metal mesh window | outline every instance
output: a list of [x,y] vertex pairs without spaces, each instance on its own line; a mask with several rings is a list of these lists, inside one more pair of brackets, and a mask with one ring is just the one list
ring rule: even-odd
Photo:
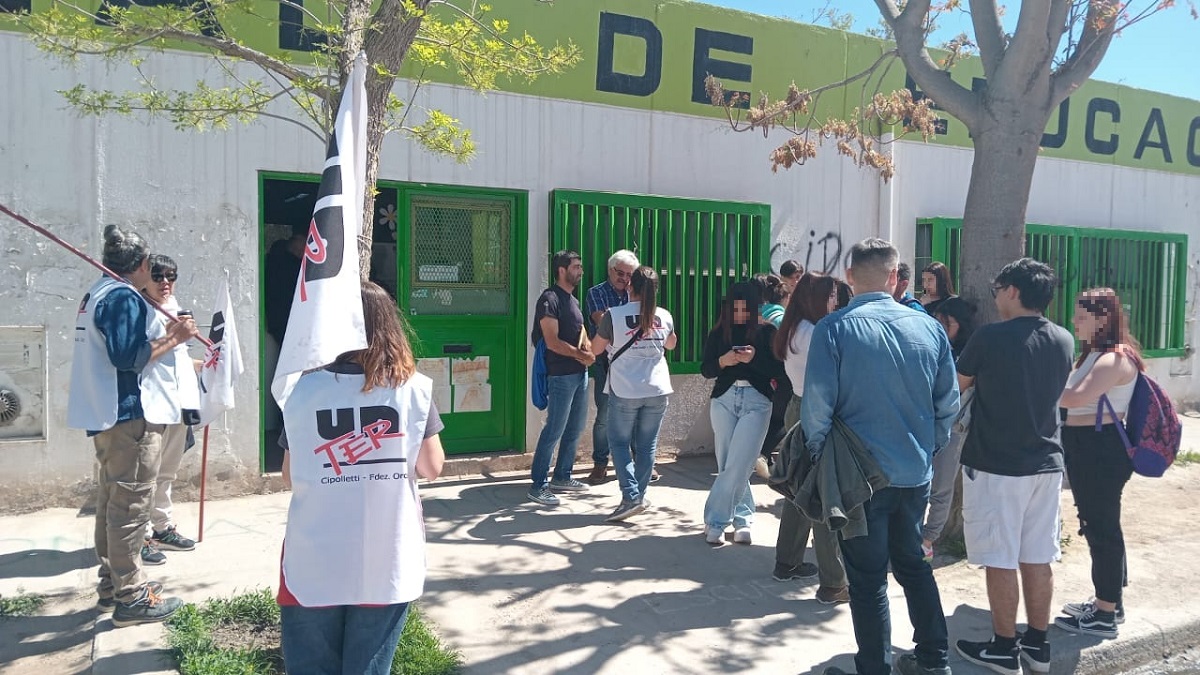
[[[1186,341],[1184,328],[1187,243],[1187,235],[1050,226],[1031,224],[1026,226],[1026,255],[1053,266],[1059,277],[1059,286],[1047,314],[1050,319],[1072,331],[1071,318],[1075,296],[1087,288],[1108,287],[1116,291],[1130,317],[1131,331],[1141,344],[1147,357],[1183,356]],[[960,263],[961,219],[936,218],[918,223],[918,228],[927,227],[931,232],[930,237],[919,237],[916,258],[942,259],[950,268],[957,285]]]
[[417,314],[505,314],[509,312],[510,259],[508,255],[511,217],[508,202],[495,200],[432,199],[414,198],[411,204],[411,240],[412,262],[410,269],[411,309]]
[[728,286],[757,272],[769,272],[770,209],[768,205],[636,195],[557,190],[552,197],[551,251],[567,249],[580,253],[586,273],[576,293],[583,305],[588,288],[607,279],[607,257],[622,248],[634,251],[642,264],[653,267],[659,275],[659,304],[673,314],[679,336],[679,346],[667,355],[673,373],[698,373],[705,338],[715,321],[718,308]]

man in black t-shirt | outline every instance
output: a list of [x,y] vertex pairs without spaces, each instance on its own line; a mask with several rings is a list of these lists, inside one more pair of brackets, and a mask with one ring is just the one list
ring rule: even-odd
[[[553,255],[551,263],[556,282],[541,294],[536,303],[533,338],[546,340],[545,362],[548,378],[548,402],[546,423],[539,436],[531,468],[532,487],[527,495],[531,500],[549,506],[558,506],[559,500],[555,493],[587,490],[585,484],[571,477],[578,441],[585,426],[588,409],[587,396],[588,384],[587,367],[595,361],[584,326],[584,319],[578,300],[572,295],[584,273],[580,255],[571,251],[559,251]],[[556,443],[558,447],[558,458],[552,479],[548,480],[549,469]]]
[[[1059,432],[1058,402],[1071,369],[1074,343],[1069,333],[1042,316],[1052,299],[1056,283],[1054,271],[1044,264],[1027,257],[1005,266],[991,288],[1002,321],[976,330],[957,362],[961,390],[975,386],[970,429],[962,452],[964,532],[969,563],[985,566],[995,636],[988,642],[957,641],[957,650],[965,659],[1000,673],[1020,674],[1022,659],[1036,672],[1048,672],[1050,655],[1046,639],[1053,589],[1051,562],[1059,558],[1059,509],[1063,464]],[[1018,568],[1026,602],[1028,629],[1017,644],[1016,620],[1019,601]]]

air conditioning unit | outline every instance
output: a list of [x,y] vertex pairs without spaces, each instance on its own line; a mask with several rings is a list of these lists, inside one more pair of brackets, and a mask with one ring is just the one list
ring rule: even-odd
[[40,326],[0,326],[0,442],[20,440],[36,440],[45,438],[45,393],[46,381],[45,328]]

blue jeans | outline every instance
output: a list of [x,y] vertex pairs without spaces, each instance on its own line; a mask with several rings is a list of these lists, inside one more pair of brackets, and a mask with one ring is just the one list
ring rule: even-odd
[[548,396],[547,419],[538,439],[531,469],[532,482],[535,490],[547,487],[549,469],[555,445],[558,444],[558,457],[553,476],[554,481],[565,481],[570,479],[579,440],[586,422],[587,406],[588,375],[586,371],[576,374],[548,377]]
[[723,395],[710,401],[710,416],[714,432],[714,442],[718,473],[705,503],[704,516],[705,526],[724,529],[732,522],[735,528],[749,527],[752,523],[755,506],[749,483],[749,478],[765,438],[772,411],[772,401],[750,386],[732,386]]
[[387,675],[391,670],[392,660],[406,620],[410,602],[379,607],[340,606],[320,607],[281,606],[283,655],[287,672],[308,675],[340,675],[344,673],[367,675]]
[[886,488],[875,493],[865,506],[868,531],[866,536],[841,540],[841,550],[849,582],[850,604],[858,652],[855,658],[856,671],[862,675],[886,674],[891,672],[891,632],[887,573],[890,560],[892,574],[904,589],[910,621],[914,629],[915,654],[920,665],[929,668],[945,667],[948,661],[948,631],[939,593],[931,566],[923,559],[921,526],[929,496],[929,484],[912,488]]
[[607,425],[609,405],[609,395],[604,391],[607,379],[607,366],[597,363],[592,370],[592,385],[596,414],[592,431],[592,438],[593,446],[592,457],[594,465],[607,467],[610,455],[610,443],[607,433]]
[[654,467],[658,433],[668,405],[668,395],[639,398],[622,398],[612,394],[609,398],[608,417],[608,443],[611,450],[622,496],[625,501],[638,502],[644,497]]

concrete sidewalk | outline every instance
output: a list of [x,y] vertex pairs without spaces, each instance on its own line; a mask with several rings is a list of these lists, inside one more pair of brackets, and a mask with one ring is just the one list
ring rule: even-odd
[[[664,478],[648,491],[653,508],[622,525],[603,522],[619,499],[615,480],[549,509],[527,501],[525,474],[437,482],[423,486],[430,574],[421,606],[449,644],[462,650],[468,673],[820,673],[829,664],[852,670],[853,636],[848,607],[825,607],[814,600],[815,581],[779,583],[770,578],[780,504],[777,495],[756,480],[753,490],[759,505],[752,546],[709,547],[703,539],[700,515],[713,470],[712,458],[691,458],[659,465]],[[46,614],[24,619],[0,620],[0,671],[7,673],[124,673],[172,672],[163,648],[161,625],[113,629],[107,617],[94,612],[93,520],[65,508],[0,518],[0,592],[6,596],[20,589],[54,596]],[[1134,478],[1127,489],[1124,510],[1131,584],[1125,597],[1129,616],[1116,642],[1073,636],[1052,628],[1053,673],[1116,673],[1200,641],[1200,587],[1196,572],[1200,555],[1200,466],[1173,467],[1163,479]],[[280,547],[289,496],[285,493],[229,499],[208,504],[205,539],[194,552],[167,552],[168,564],[148,571],[172,593],[194,602],[277,584]],[[939,558],[936,572],[952,638],[986,639],[991,632],[982,570]],[[1055,606],[1090,596],[1089,557],[1078,528],[1069,491],[1063,494],[1065,557],[1055,568]],[[897,649],[911,649],[911,628],[900,588],[892,582],[893,642]],[[1200,419],[1185,419],[1185,449],[1200,450]],[[181,530],[194,533],[197,504],[180,504]],[[987,673],[952,654],[951,666],[959,673]]]

